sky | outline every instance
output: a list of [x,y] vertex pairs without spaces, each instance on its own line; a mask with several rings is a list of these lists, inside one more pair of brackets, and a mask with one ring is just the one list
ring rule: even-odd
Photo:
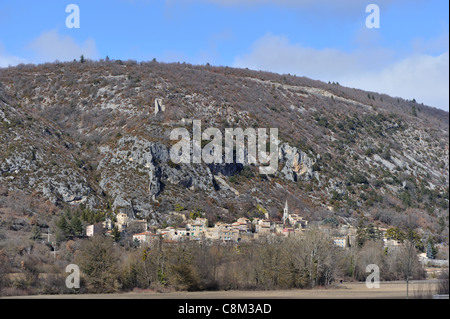
[[[25,63],[39,63],[79,59],[81,55],[94,60],[106,58],[143,61],[182,62],[254,69],[308,77],[316,80],[338,82],[342,85],[409,99],[448,111],[449,105],[449,2],[444,0],[225,0],[41,0],[0,0],[0,68]],[[67,17],[72,23],[72,11],[66,12],[66,7],[73,3],[79,7],[79,28],[69,28],[66,23]],[[370,3],[379,7],[379,28],[367,28],[366,19],[372,21],[373,12],[365,10]]]

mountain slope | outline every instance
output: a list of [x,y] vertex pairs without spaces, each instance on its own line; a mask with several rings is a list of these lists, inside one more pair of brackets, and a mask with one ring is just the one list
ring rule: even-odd
[[[442,224],[448,228],[449,113],[415,102],[298,77],[246,70],[184,64],[138,63],[131,61],[81,62],[26,65],[0,70],[0,137],[2,144],[0,155],[0,184],[5,189],[19,189],[29,196],[38,196],[60,207],[83,204],[95,209],[121,211],[137,217],[144,217],[155,223],[171,222],[167,213],[181,207],[204,212],[211,220],[260,215],[263,208],[273,216],[279,215],[286,199],[307,218],[319,220],[333,215],[341,222],[355,223],[362,215],[392,225],[404,222],[406,216],[413,216],[416,223],[434,233],[442,233]],[[175,128],[184,127],[192,133],[192,120],[202,120],[202,130],[214,126],[222,131],[226,128],[278,128],[281,145],[279,153],[279,168],[276,174],[269,176],[259,175],[257,167],[238,164],[208,165],[204,164],[176,165],[170,161],[170,132]],[[161,99],[165,110],[155,114],[155,99]]]

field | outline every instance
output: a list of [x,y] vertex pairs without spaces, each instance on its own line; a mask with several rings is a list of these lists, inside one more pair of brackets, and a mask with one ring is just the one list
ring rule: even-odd
[[[380,288],[368,289],[364,283],[344,283],[335,288],[327,289],[299,290],[294,289],[290,290],[260,291],[219,291],[197,292],[182,292],[160,293],[150,291],[103,295],[96,294],[74,295],[45,295],[31,296],[9,297],[4,299],[14,298],[37,299],[402,299],[406,298],[406,282],[381,282]],[[427,297],[429,291],[434,291],[436,282],[431,280],[410,282],[409,293],[410,298],[416,298],[420,295]]]

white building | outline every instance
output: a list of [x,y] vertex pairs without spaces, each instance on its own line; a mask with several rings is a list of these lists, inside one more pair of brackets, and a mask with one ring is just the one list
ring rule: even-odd
[[341,248],[348,248],[349,244],[349,242],[348,237],[335,237],[333,240],[335,245]]
[[103,224],[101,223],[95,223],[97,224],[90,225],[86,227],[86,236],[91,237],[99,234],[103,234],[103,229],[104,231]]
[[133,241],[137,240],[138,242],[139,240],[140,244],[147,243],[151,243],[155,240],[159,238],[160,235],[148,232],[141,232],[143,233],[134,234],[133,237]]
[[121,231],[126,228],[129,221],[129,218],[127,214],[123,213],[120,213],[116,215],[116,220],[118,221],[114,224],[118,227],[119,231]]
[[208,225],[208,220],[205,218],[197,218],[197,219],[188,223],[186,229],[189,231],[191,239],[197,240],[204,236],[207,231]]

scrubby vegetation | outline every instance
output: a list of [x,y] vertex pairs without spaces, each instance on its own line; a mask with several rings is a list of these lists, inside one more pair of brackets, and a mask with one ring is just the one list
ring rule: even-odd
[[[449,203],[449,116],[446,112],[408,100],[293,76],[222,67],[112,60],[27,65],[0,69],[0,255],[0,273],[21,273],[19,289],[43,287],[40,282],[44,277],[57,281],[59,277],[46,277],[38,274],[62,274],[63,267],[84,244],[78,238],[80,228],[121,212],[146,220],[153,225],[171,225],[169,211],[203,212],[211,224],[217,221],[232,221],[241,216],[280,218],[285,200],[307,220],[333,226],[341,224],[359,225],[373,237],[376,227],[407,229],[412,224],[425,242],[430,238],[436,243],[448,243]],[[286,162],[280,162],[278,173],[270,176],[260,175],[256,167],[232,164],[218,167],[181,166],[165,159],[161,150],[172,145],[168,135],[175,126],[191,129],[189,122],[192,118],[202,120],[203,127],[278,128],[280,140],[300,152],[300,162],[287,167]],[[298,271],[291,280],[257,279],[261,287],[311,286],[311,278]],[[51,245],[39,243],[39,237],[47,234],[48,228],[58,237],[56,243],[61,251],[60,260],[52,263]],[[242,274],[235,277],[220,277],[216,284],[197,282],[190,289],[198,289],[210,286],[233,287]],[[191,266],[177,270],[195,279],[199,277],[196,251],[186,263]],[[112,290],[131,289],[137,279],[127,286],[122,274],[106,280]],[[230,248],[218,247],[228,259],[225,269],[232,269],[233,262],[250,254],[239,254]],[[157,273],[151,282],[166,287],[188,287],[174,279],[164,282]],[[113,245],[113,249],[126,250],[136,261],[143,257],[129,247]],[[162,99],[167,110],[155,115],[154,102],[156,98]],[[255,285],[257,276],[253,273],[248,286]],[[118,261],[117,272],[122,273],[125,266]],[[360,250],[373,240],[361,241]],[[327,280],[317,279],[317,284],[326,284]],[[15,278],[7,278],[9,288]],[[220,176],[229,187],[217,181]],[[116,242],[127,240],[116,236]],[[39,259],[26,261],[32,255]],[[186,250],[198,249],[187,245]]]
[[[150,245],[137,247],[130,244],[115,244],[113,238],[100,235],[87,239],[70,240],[59,246],[55,255],[47,249],[46,244],[41,242],[23,243],[28,250],[20,253],[12,259],[5,250],[20,248],[11,243],[4,245],[0,251],[2,293],[6,295],[29,294],[78,293],[109,293],[129,291],[135,289],[151,289],[159,291],[184,290],[190,291],[205,290],[227,290],[231,289],[258,290],[325,287],[334,285],[337,280],[366,280],[366,264],[378,264],[381,270],[381,280],[403,280],[405,272],[402,268],[402,249],[385,252],[380,241],[370,240],[360,247],[349,250],[343,250],[335,246],[328,236],[317,230],[313,229],[302,238],[269,238],[251,243],[237,245],[231,244],[187,242],[183,243],[165,242],[161,238]],[[65,266],[76,263],[81,269],[81,285],[79,289],[68,289],[65,285]],[[423,270],[414,259],[412,273],[415,279],[424,278]]]

